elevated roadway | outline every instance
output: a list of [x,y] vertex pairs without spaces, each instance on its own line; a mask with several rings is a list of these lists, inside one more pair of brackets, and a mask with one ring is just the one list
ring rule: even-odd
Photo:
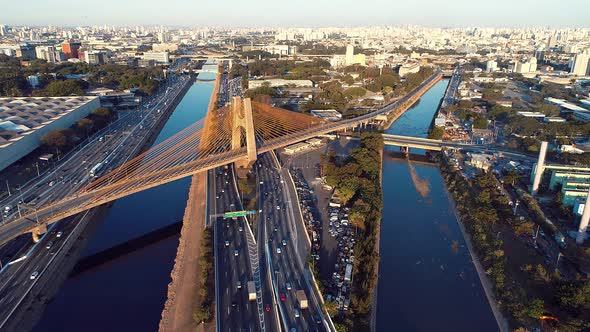
[[[258,140],[254,152],[252,146],[232,147],[224,147],[224,137],[216,138],[222,144],[210,149],[199,149],[202,145],[200,128],[195,125],[182,132],[109,174],[103,181],[97,180],[100,185],[92,185],[81,191],[68,193],[68,196],[53,197],[43,205],[38,206],[19,217],[0,225],[0,245],[23,233],[30,232],[43,232],[47,225],[86,210],[141,191],[237,161],[252,160],[252,155],[259,154],[283,147],[320,135],[347,129],[372,122],[375,117],[385,115],[391,112],[402,112],[411,107],[419,98],[424,93],[442,77],[442,73],[437,71],[417,88],[404,97],[377,110],[357,117],[336,122],[321,122],[308,128],[294,130],[284,135],[276,135],[264,140]],[[269,123],[268,114],[262,118],[268,122],[254,124],[254,130],[275,130],[270,128],[285,126],[284,121],[291,121],[296,115],[276,108],[277,116],[282,115],[282,119],[278,119],[275,124]],[[206,127],[213,138],[222,135],[224,131],[235,131],[235,129]],[[434,149],[436,145],[429,146]]]

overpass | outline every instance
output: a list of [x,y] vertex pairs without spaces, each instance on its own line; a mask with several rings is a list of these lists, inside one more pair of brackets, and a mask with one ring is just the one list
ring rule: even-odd
[[[204,120],[199,121],[119,167],[72,195],[50,199],[45,204],[31,208],[18,217],[0,225],[0,245],[23,233],[31,232],[35,235],[46,231],[47,225],[89,209],[144,190],[234,162],[238,168],[246,168],[256,160],[258,154],[284,147],[320,135],[347,129],[372,122],[378,116],[401,113],[408,109],[442,77],[442,73],[438,71],[407,95],[379,109],[357,117],[336,122],[330,122],[299,113],[285,110],[235,96],[230,105],[225,106],[214,112],[209,112]],[[390,144],[411,144],[398,138],[390,138]],[[438,143],[419,141],[421,145],[436,149]]]

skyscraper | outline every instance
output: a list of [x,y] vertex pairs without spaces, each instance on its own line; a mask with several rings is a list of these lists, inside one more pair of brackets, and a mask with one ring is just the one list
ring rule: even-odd
[[590,56],[587,52],[583,52],[585,53],[580,53],[576,54],[572,60],[571,70],[570,73],[577,76],[584,76],[588,75]]
[[354,46],[350,44],[346,46],[346,56],[345,54],[346,61],[345,59],[346,65],[350,65],[354,63]]
[[0,25],[0,36],[5,36],[7,34],[7,30],[5,25]]
[[79,50],[81,46],[81,42],[70,42],[66,41],[62,43],[62,51],[64,54],[64,58],[66,59],[75,58],[79,58],[79,54],[78,50]]

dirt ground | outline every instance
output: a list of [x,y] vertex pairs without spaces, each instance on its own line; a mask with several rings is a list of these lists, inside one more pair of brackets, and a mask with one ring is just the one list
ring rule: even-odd
[[211,323],[196,325],[192,318],[192,314],[197,304],[196,300],[199,292],[198,281],[200,270],[198,262],[200,255],[200,243],[205,222],[207,183],[207,172],[193,176],[184,216],[182,229],[174,267],[171,274],[172,280],[168,288],[168,297],[163,310],[159,328],[161,332],[173,331],[177,332],[202,331],[215,331],[214,318]]

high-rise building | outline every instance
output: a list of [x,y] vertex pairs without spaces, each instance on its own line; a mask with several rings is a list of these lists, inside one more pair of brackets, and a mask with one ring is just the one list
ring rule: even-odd
[[540,47],[536,49],[534,53],[534,57],[538,60],[536,61],[544,61],[545,55],[545,51],[543,47]]
[[76,42],[66,41],[62,43],[62,51],[64,55],[65,59],[75,58],[79,58],[79,52],[78,52],[81,46],[81,42]]
[[589,75],[589,69],[590,55],[586,52],[582,53],[580,53],[576,54],[572,60],[571,65],[571,69],[570,73],[577,76],[584,76]]
[[346,65],[352,65],[354,61],[354,46],[350,44],[346,46],[346,52],[345,57],[346,61]]
[[7,29],[5,25],[0,25],[0,36],[5,36],[7,33]]
[[518,73],[528,73],[535,72],[537,69],[537,59],[534,57],[532,57],[528,59],[524,59],[520,61],[516,61],[514,65],[513,72]]
[[41,59],[54,63],[56,62],[56,56],[55,51],[56,53],[55,47],[51,46],[37,46],[35,49],[37,59]]
[[488,72],[492,72],[497,71],[497,62],[493,60],[490,60],[486,62],[486,71]]
[[86,51],[85,54],[85,61],[90,64],[105,64],[107,59],[106,54],[106,53],[99,51],[91,50],[93,51]]
[[557,46],[557,33],[555,32],[549,37],[548,42],[548,48],[553,48]]

